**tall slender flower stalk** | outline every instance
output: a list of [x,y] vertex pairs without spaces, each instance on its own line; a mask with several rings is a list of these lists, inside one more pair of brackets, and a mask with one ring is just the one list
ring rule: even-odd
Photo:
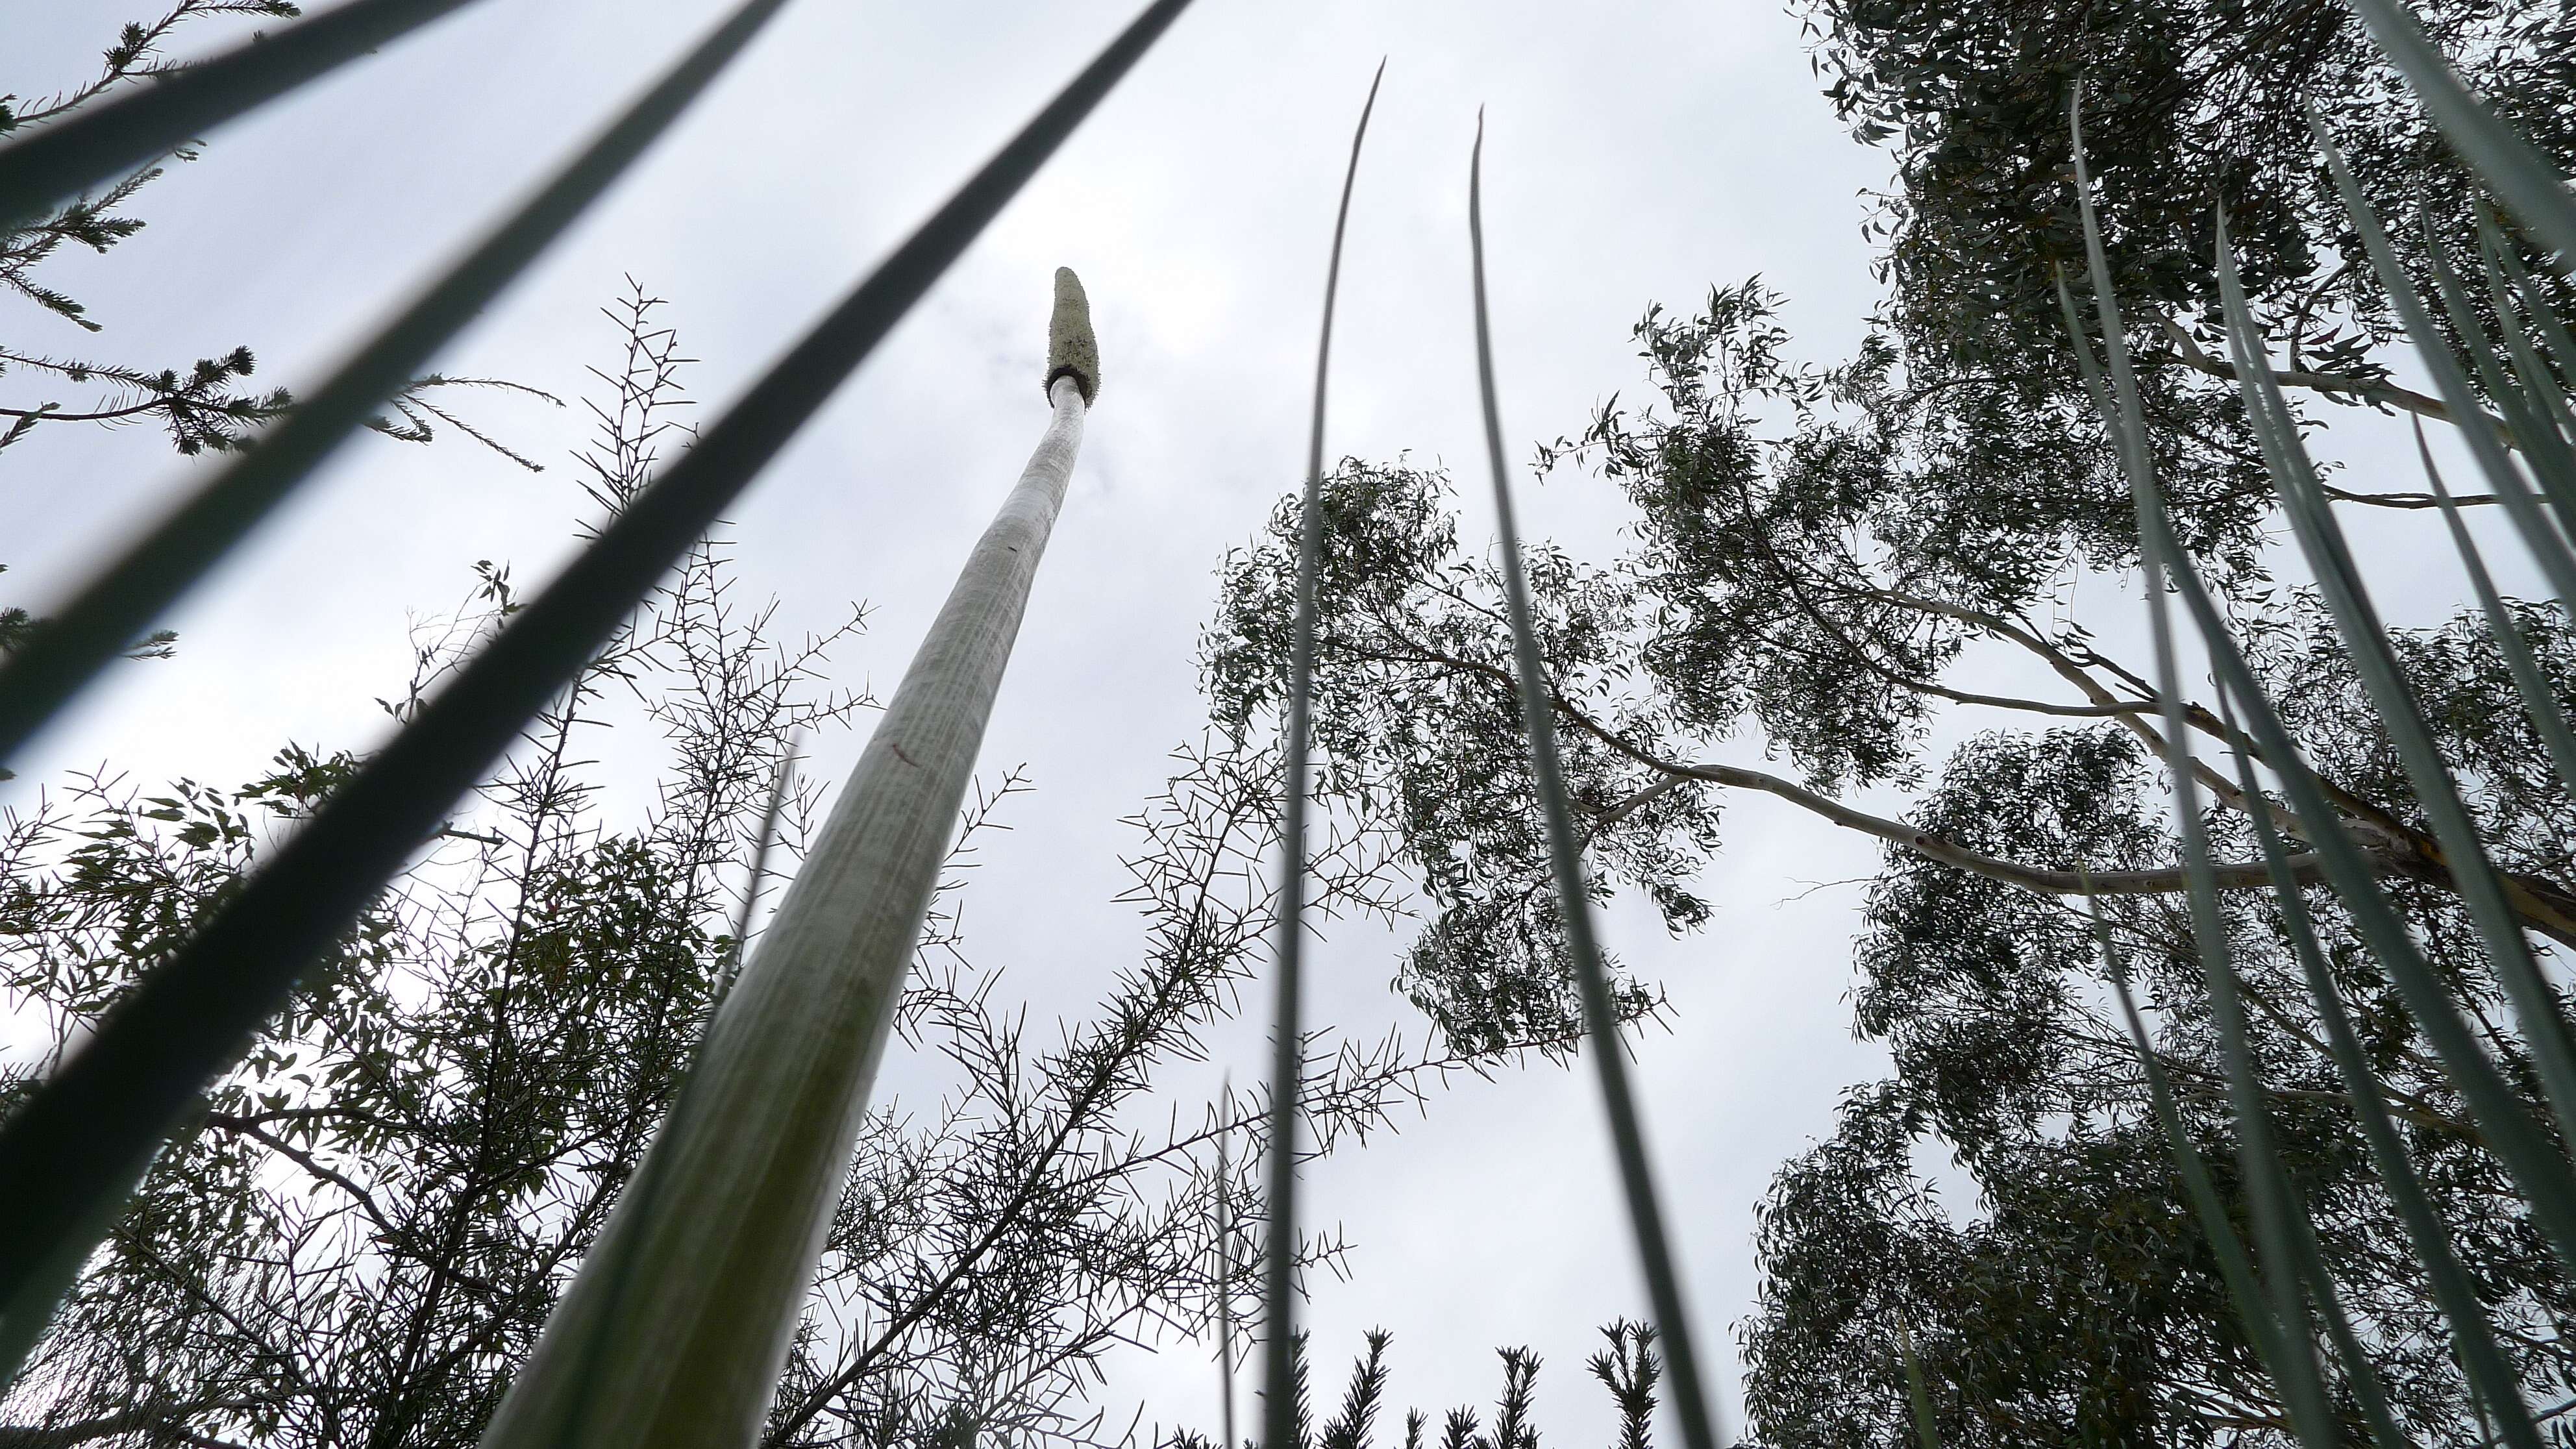
[[1085,295],[1071,270],[1058,269],[1046,386],[1053,416],[1024,473],[975,547],[776,915],[714,1018],[681,1098],[483,1439],[486,1449],[749,1445],[773,1396],[992,707],[1042,554],[1065,494],[1100,371]]

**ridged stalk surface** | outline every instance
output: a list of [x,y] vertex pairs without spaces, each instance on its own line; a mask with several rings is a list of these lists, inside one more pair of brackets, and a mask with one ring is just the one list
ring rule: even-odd
[[1021,479],[977,544],[772,922],[710,1027],[686,1089],[482,1441],[486,1449],[743,1445],[753,1441],[774,1391],[856,1138],[874,1077],[1042,552],[1064,497],[1087,413],[1081,378],[1066,372],[1048,386],[1053,419]]

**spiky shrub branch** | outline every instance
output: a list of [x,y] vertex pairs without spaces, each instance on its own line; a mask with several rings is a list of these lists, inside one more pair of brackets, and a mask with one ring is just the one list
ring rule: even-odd
[[[13,1401],[80,1424],[79,1406],[133,1397],[138,1383],[189,1387],[145,1395],[155,1426],[254,1425],[277,1434],[469,1437],[551,1293],[554,1273],[584,1247],[630,1166],[706,1001],[705,960],[722,948],[728,890],[773,763],[791,731],[846,718],[867,701],[813,690],[826,650],[858,627],[787,646],[730,602],[726,549],[711,539],[535,725],[528,745],[344,944],[242,1071],[217,1087],[198,1133],[162,1160]],[[13,821],[9,987],[70,1039],[259,855],[271,833],[323,800],[356,763],[348,754],[289,747],[272,774],[234,793],[189,784],[150,799],[111,779],[82,782],[68,802]],[[660,807],[639,828],[609,828],[582,765],[583,738],[629,690],[645,699],[670,751]],[[625,390],[584,463],[594,490],[612,502],[640,481],[677,390],[667,368]],[[485,564],[467,609],[418,632],[414,678],[383,707],[403,718],[517,601],[505,566]],[[653,302],[638,295],[621,310],[631,347],[654,351]]]
[[[31,339],[23,343],[0,342],[0,377],[14,369],[46,391],[66,386],[92,390],[84,400],[22,395],[0,406],[0,450],[44,426],[78,422],[109,427],[156,423],[181,455],[234,450],[293,405],[287,389],[243,390],[258,365],[251,348],[241,346],[182,368],[156,368],[63,355],[50,344]],[[164,175],[168,161],[192,162],[199,153],[183,148],[162,162],[140,168],[94,196],[82,195],[13,225],[0,226],[0,293],[14,294],[61,322],[93,335],[106,329],[85,303],[41,279],[39,269],[68,247],[107,253],[145,228],[129,205],[141,190]],[[0,137],[61,120],[126,88],[177,68],[165,53],[175,34],[198,22],[220,18],[293,18],[302,10],[288,0],[180,0],[153,20],[128,23],[105,53],[100,73],[86,83],[41,97],[0,94]],[[492,379],[419,377],[391,401],[394,417],[375,420],[374,430],[403,441],[428,443],[446,425],[532,470],[539,467],[446,408],[434,394],[453,387],[500,389],[545,396],[523,385]]]
[[[181,453],[229,449],[292,401],[282,389],[259,395],[234,389],[257,366],[249,348],[240,348],[185,369],[152,369],[61,358],[39,345],[0,347],[0,372],[12,367],[58,384],[103,385],[112,390],[105,399],[81,404],[31,399],[0,409],[0,449],[18,441],[40,424],[78,421],[108,424],[158,421]],[[164,174],[161,166],[141,169],[95,197],[78,197],[44,214],[0,230],[0,288],[87,333],[104,330],[82,302],[37,278],[36,270],[67,246],[105,253],[144,228],[127,207],[137,192]],[[39,98],[0,94],[0,137],[62,118],[138,79],[146,79],[168,67],[161,53],[173,32],[195,21],[224,16],[291,17],[301,12],[285,0],[181,0],[156,20],[129,24],[106,53],[100,75],[82,86]],[[194,152],[182,152],[172,159],[194,160]]]
[[[1652,1327],[1622,1319],[1598,1330],[1608,1346],[1588,1359],[1587,1370],[1608,1392],[1617,1410],[1619,1427],[1614,1449],[1654,1449],[1653,1418],[1663,1371]],[[1449,1409],[1442,1419],[1441,1449],[1537,1449],[1542,1441],[1535,1393],[1542,1360],[1525,1347],[1498,1348],[1502,1380],[1489,1425],[1473,1405]],[[1383,1330],[1368,1330],[1337,1408],[1312,1435],[1300,1432],[1296,1449],[1376,1449],[1381,1435],[1393,1429],[1388,1392],[1394,1377],[1389,1355],[1392,1335]],[[1427,1449],[1431,1416],[1412,1408],[1401,1415],[1401,1449]],[[1300,1403],[1297,1420],[1301,1426],[1313,1423],[1305,1398],[1308,1393],[1307,1336],[1301,1333],[1295,1341],[1294,1368]],[[1156,1449],[1228,1449],[1193,1430],[1178,1428],[1160,1432]]]

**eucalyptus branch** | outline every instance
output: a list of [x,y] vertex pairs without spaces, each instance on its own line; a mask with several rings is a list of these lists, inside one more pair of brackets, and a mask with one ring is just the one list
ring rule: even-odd
[[[2299,371],[2274,371],[2270,378],[2280,385],[2342,395],[2448,423],[2457,423],[2451,409],[2440,399],[2378,379]],[[2234,364],[2208,355],[2185,329],[2169,318],[2158,318],[2160,328],[2175,348],[2174,359],[2197,372],[2231,382],[2239,380]],[[2478,417],[2506,447],[2521,448],[2508,423],[2493,414],[2482,413]],[[2379,501],[2366,495],[2353,495],[2353,501]],[[2427,506],[2402,504],[2392,506]]]
[[[2033,866],[1987,855],[1913,826],[1861,811],[1784,778],[1723,763],[1692,764],[1666,759],[1613,732],[1560,693],[1550,691],[1554,707],[1585,734],[1672,781],[1689,780],[1766,793],[1794,804],[1837,825],[1887,841],[1939,862],[2047,895],[2124,895],[2176,893],[2188,889],[2182,867],[2094,872]],[[2267,865],[2254,861],[2217,866],[2219,887],[2231,890],[2269,889]],[[1501,667],[1425,650],[1414,660],[1479,674],[1508,689],[1516,687]],[[2312,853],[2292,857],[2293,872],[2304,884],[2323,881],[2321,864]],[[1621,819],[1646,802],[1643,791],[1610,808]]]

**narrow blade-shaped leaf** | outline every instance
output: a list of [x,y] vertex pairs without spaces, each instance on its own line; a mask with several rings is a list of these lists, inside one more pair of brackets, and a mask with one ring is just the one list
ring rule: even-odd
[[[2281,920],[2326,1033],[2327,1044],[2373,1162],[2452,1335],[2454,1347],[2470,1385],[2483,1402],[2512,1404],[2504,1426],[2506,1442],[2516,1449],[2540,1449],[2537,1431],[2522,1408],[2511,1370],[2497,1342],[2483,1304],[2456,1255],[2448,1231],[2431,1202],[2396,1129],[2382,1087],[2372,1069],[2325,960],[2302,891],[2290,868],[2286,844],[2265,814],[2255,811],[2249,817],[2273,880]],[[2260,788],[2242,736],[2231,729],[2230,747],[2240,785],[2251,794]]]
[[2498,649],[2504,657],[2527,714],[2553,764],[2563,792],[2576,801],[2576,728],[2571,728],[2554,692],[2509,612],[2433,458],[2420,421],[2413,428],[2420,462]]
[[[2563,1261],[2576,1267],[2576,1178],[2564,1156],[2535,1123],[2423,957],[2347,831],[2321,828],[2310,842],[2323,872],[2352,912],[2356,928],[2380,961],[2480,1128],[2531,1206],[2535,1221]],[[2256,750],[2275,772],[2292,809],[2304,819],[2334,822],[2337,813],[2280,718],[2264,697],[2215,600],[2175,534],[2151,475],[2140,468],[2129,477],[2151,576],[2166,579],[2200,635],[2221,687],[2240,701]],[[2084,332],[2061,275],[2060,299],[2082,372],[2108,427],[2129,457],[2133,448],[2102,371],[2083,344]]]
[[1549,681],[1538,645],[1513,508],[1494,377],[1481,211],[1483,124],[1480,116],[1470,178],[1469,215],[1478,376],[1522,718],[1529,743],[1533,779],[1545,824],[1551,873],[1598,1076],[1635,1243],[1657,1320],[1687,1449],[1716,1449],[1718,1436],[1680,1289],[1680,1273],[1667,1233],[1626,1068],[1616,1009],[1590,915],[1590,900],[1557,751]]
[[[2426,305],[2398,259],[2383,228],[2351,176],[2338,147],[2320,119],[2311,114],[2311,127],[2330,175],[2336,185],[2372,265],[2420,359],[2453,417],[2469,417],[2481,406],[2459,364],[2445,344]],[[2561,601],[2576,608],[2576,555],[2557,522],[2544,513],[2529,484],[2489,429],[2463,428],[2460,435]]]
[[1331,343],[1343,249],[1358,166],[1385,67],[1380,61],[1353,135],[1330,248],[1317,356],[1298,559],[1296,611],[1286,709],[1282,813],[1283,867],[1277,935],[1264,1264],[1264,1444],[1274,1448],[1302,1443],[1293,1322],[1297,1236],[1295,1197],[1304,1053],[1302,1022],[1302,952],[1307,861],[1305,848],[1310,786],[1310,711],[1314,668],[1317,601],[1323,544],[1322,480]]
[[322,13],[262,35],[219,56],[156,73],[151,81],[0,148],[0,224],[8,224],[181,146],[216,125],[252,109],[467,4],[474,0],[350,0]]
[[2401,0],[2349,0],[2382,50],[2396,65],[2453,148],[2521,220],[2558,252],[2561,271],[2576,267],[2576,197],[2569,194],[2565,177],[2546,155],[2519,135],[2466,87]]
[[[2326,1449],[2335,1442],[2334,1419],[2313,1345],[2290,1218],[2303,1211],[2273,1149],[2235,985],[2229,942],[2214,883],[2183,708],[2175,636],[2162,583],[2170,568],[2163,542],[2141,519],[2141,540],[2146,563],[2148,610],[2169,778],[2175,795],[2174,818],[2189,887],[2189,908],[2236,1118],[2238,1152],[2251,1206],[2270,1315],[2278,1327],[2278,1353],[2271,1366],[2297,1435],[2311,1449]],[[2145,439],[2146,419],[2128,357],[2092,198],[2078,107],[2069,103],[2075,181],[2111,388],[2104,415],[2116,404],[2125,467],[2134,497],[2157,497]],[[2090,376],[2091,354],[2078,328],[2073,338]]]
[[[2559,518],[2576,513],[2576,458],[2540,403],[2519,384],[2471,306],[2467,290],[2445,246],[2428,224],[2422,239],[2438,295],[2478,379],[2485,386]],[[2513,331],[2510,312],[2500,312],[2500,319]]]
[[2346,653],[2397,753],[2417,799],[2440,843],[2453,881],[2487,944],[2565,1138],[2576,1141],[2576,1053],[2553,991],[2542,978],[2517,916],[2410,690],[2275,381],[2238,277],[2222,211],[2217,222],[2217,270],[2242,399],[2305,557],[2337,623]]

